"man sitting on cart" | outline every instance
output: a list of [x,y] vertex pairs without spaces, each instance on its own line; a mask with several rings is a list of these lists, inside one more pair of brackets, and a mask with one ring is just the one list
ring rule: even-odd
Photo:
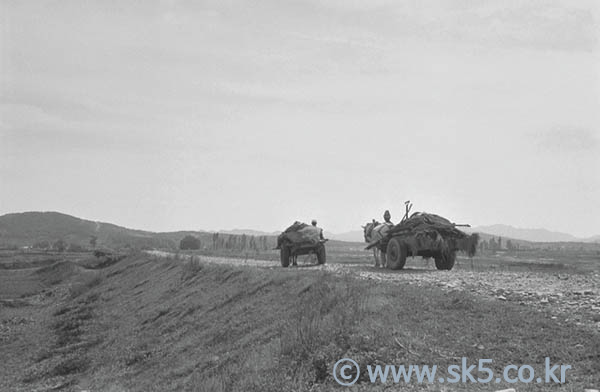
[[311,222],[312,226],[313,226],[319,229],[319,234],[320,240],[324,240],[323,234],[323,230],[322,229],[317,227],[317,220],[315,219],[314,218]]
[[384,213],[383,217],[384,219],[384,224],[391,226],[395,225],[391,222],[391,215],[388,209]]

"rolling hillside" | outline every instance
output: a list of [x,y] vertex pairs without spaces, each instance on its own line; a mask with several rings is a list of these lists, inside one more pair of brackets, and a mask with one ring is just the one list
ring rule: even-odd
[[97,245],[113,248],[131,247],[162,247],[173,248],[187,232],[161,233],[155,233],[146,231],[130,229],[108,223],[91,221],[56,212],[27,212],[7,214],[0,217],[0,246],[31,246],[39,242],[47,241],[51,243],[60,239],[70,244],[75,244],[88,247],[93,236],[97,238]]

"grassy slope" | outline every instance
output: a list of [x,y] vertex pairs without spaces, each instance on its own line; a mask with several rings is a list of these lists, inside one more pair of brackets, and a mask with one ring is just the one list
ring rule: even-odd
[[[159,259],[137,256],[123,260],[105,269],[85,274],[74,281],[70,292],[61,303],[37,314],[41,323],[32,323],[30,340],[2,342],[5,367],[18,374],[11,389],[31,390],[40,385],[58,386],[58,390],[87,389],[98,391],[130,390],[141,391],[232,391],[328,390],[337,389],[330,376],[332,366],[338,358],[351,357],[361,363],[436,364],[442,367],[458,363],[463,355],[473,362],[481,358],[494,358],[496,372],[509,363],[531,364],[539,370],[545,356],[550,356],[553,362],[573,365],[566,391],[600,384],[597,368],[600,350],[599,334],[560,325],[549,316],[526,307],[498,301],[490,302],[459,292],[445,292],[435,288],[379,284],[307,270],[260,269],[196,264],[188,261]],[[451,390],[474,390],[474,385],[454,385]],[[51,332],[52,338],[40,340],[42,326]],[[481,389],[498,390],[503,384],[488,384]],[[549,386],[533,386],[530,390],[546,390]],[[519,384],[518,391],[530,389]]]

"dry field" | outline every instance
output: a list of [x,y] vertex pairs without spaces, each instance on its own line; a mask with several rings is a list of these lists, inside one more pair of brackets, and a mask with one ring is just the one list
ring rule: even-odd
[[283,269],[273,259],[274,251],[259,259],[196,254],[136,253],[122,259],[106,260],[87,255],[1,254],[0,270],[0,391],[316,391],[345,390],[334,382],[330,373],[334,362],[343,357],[355,358],[359,363],[426,364],[445,368],[465,357],[473,361],[492,357],[494,373],[509,364],[527,364],[541,370],[545,356],[572,367],[565,385],[510,384],[442,384],[373,385],[363,378],[351,390],[493,391],[511,387],[519,391],[577,391],[600,386],[598,367],[600,360],[600,261],[596,255],[504,254],[478,256],[473,260],[461,259],[453,271],[436,271],[431,262],[410,258],[405,271],[376,270],[371,264],[372,255],[356,245],[330,247],[328,265],[316,266],[310,257],[300,259],[300,267]]

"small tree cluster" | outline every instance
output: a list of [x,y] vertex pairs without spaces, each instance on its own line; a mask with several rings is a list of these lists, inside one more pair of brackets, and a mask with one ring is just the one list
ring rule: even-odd
[[180,242],[180,246],[178,247],[182,250],[196,250],[200,249],[201,245],[201,241],[197,237],[190,235],[186,235]]
[[506,248],[510,251],[518,250],[519,248],[518,244],[517,243],[513,243],[510,239],[506,241]]
[[46,250],[51,248],[51,246],[50,242],[46,240],[41,240],[43,241],[36,242],[33,246],[34,249],[42,249]]
[[67,248],[68,245],[64,240],[60,239],[56,241],[55,241],[52,247],[55,250],[59,252],[64,252]]
[[493,237],[488,240],[484,240],[480,241],[479,246],[479,250],[483,252],[484,251],[495,251],[502,250],[515,251],[524,249],[518,244],[510,240],[511,239],[506,240],[503,247],[503,241],[501,237],[497,238]]
[[70,252],[84,252],[85,250],[86,249],[82,246],[78,244],[72,243],[70,243],[67,250]]

